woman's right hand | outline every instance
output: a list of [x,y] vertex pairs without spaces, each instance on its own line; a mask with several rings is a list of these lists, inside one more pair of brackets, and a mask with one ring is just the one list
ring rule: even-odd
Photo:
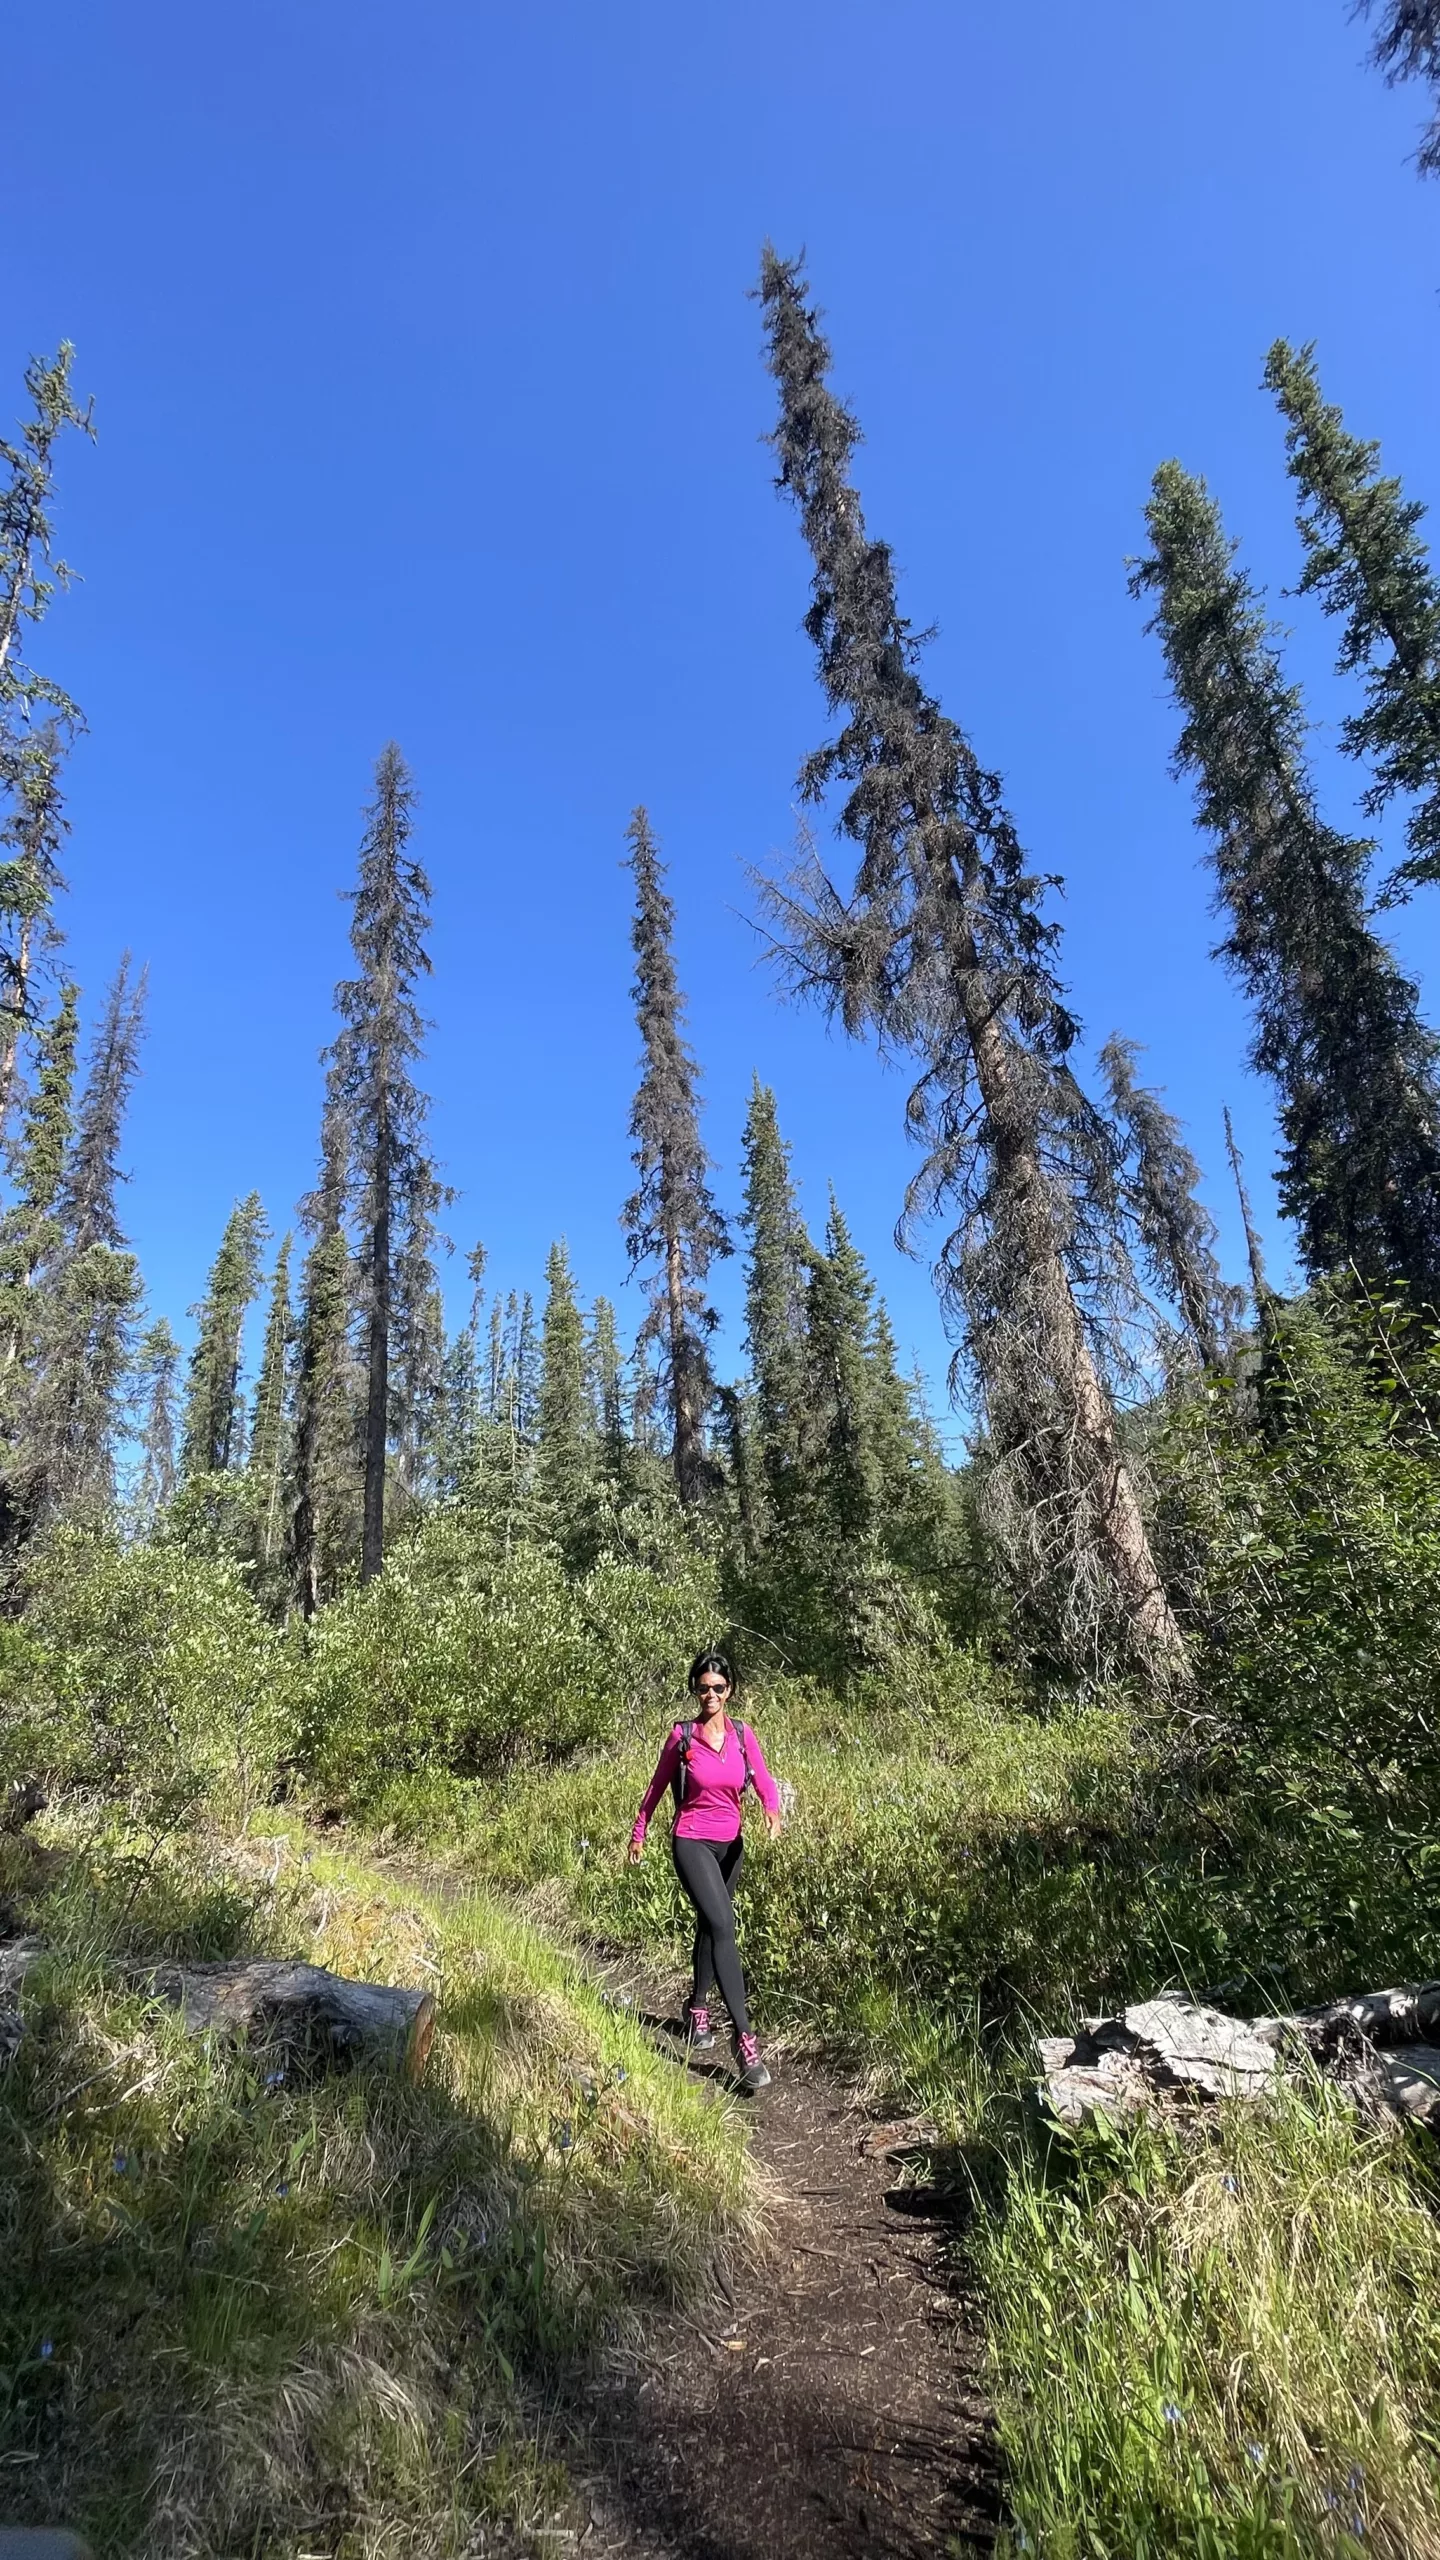
[[626,1863],[631,1866],[637,1866],[642,1862],[645,1852],[645,1845],[643,1840],[632,1839],[628,1845],[626,1855]]

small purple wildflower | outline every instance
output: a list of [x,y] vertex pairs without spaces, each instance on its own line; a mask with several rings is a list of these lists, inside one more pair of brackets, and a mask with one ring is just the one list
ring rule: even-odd
[[53,2340],[47,2336],[41,2339],[39,2347],[39,2356],[41,2360],[48,2361],[53,2357],[54,2351]]
[[571,2127],[568,2123],[560,2125],[557,2135],[557,2146],[563,2152],[568,2151],[572,2146],[573,2136]]
[[1167,2425],[1177,2427],[1184,2423],[1184,2413],[1174,2402],[1167,2401],[1162,2404],[1161,2416]]
[[1263,2466],[1264,2458],[1264,2450],[1260,2444],[1252,2441],[1247,2444],[1246,2449],[1247,2455],[1251,2462],[1257,2467]]
[[1233,2175],[1227,2175],[1222,2182],[1225,2192],[1232,2195],[1238,2193],[1238,2183]]
[[128,2159],[126,2153],[117,2150],[112,2156],[112,2168],[115,2174],[123,2176],[128,2172]]
[[288,2197],[290,2190],[288,2181],[279,2181],[275,2190],[277,2197],[282,2199]]
[[1365,2475],[1363,2466],[1357,2464],[1351,2468],[1347,2478],[1347,2487],[1353,2497],[1358,2498],[1363,2495],[1365,2484]]
[[274,2089],[283,2084],[286,2075],[283,2067],[277,2067],[265,2076],[264,2086],[268,2089]]
[[1363,2539],[1365,2534],[1365,2524],[1363,2516],[1357,2511],[1350,2517],[1350,2531],[1357,2540]]

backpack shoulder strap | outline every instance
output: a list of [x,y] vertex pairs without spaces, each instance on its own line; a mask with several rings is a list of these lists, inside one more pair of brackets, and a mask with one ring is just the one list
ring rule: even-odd
[[677,1722],[673,1732],[678,1746],[678,1761],[673,1790],[677,1809],[682,1805],[694,1734],[694,1720],[686,1719]]
[[735,1728],[744,1763],[746,1784],[758,1794],[751,1757],[752,1736],[748,1727],[743,1721],[735,1719]]

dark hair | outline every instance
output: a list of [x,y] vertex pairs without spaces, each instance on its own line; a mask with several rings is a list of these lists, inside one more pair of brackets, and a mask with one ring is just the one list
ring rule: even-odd
[[690,1693],[696,1693],[701,1675],[706,1671],[719,1673],[733,1692],[738,1686],[732,1664],[727,1656],[717,1649],[707,1648],[699,1653],[691,1665],[687,1678],[687,1687]]

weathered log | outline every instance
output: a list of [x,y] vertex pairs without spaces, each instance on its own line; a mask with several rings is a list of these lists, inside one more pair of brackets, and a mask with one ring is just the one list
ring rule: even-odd
[[1090,2021],[1077,2037],[1040,2040],[1039,2050],[1045,2074],[1044,2098],[1049,2112],[1063,2123],[1080,2126],[1099,2114],[1124,2114],[1144,2108],[1163,2095],[1188,2095],[1205,2100],[1258,2095],[1273,2087],[1279,2067],[1277,2052],[1251,2035],[1245,2023],[1184,2001],[1161,1999],[1128,2007],[1120,2018]]
[[1380,2051],[1376,2057],[1387,2101],[1400,2115],[1440,2132],[1440,2047],[1417,2044],[1390,2051]]
[[415,2081],[422,2075],[435,2032],[434,1997],[425,1991],[352,1981],[315,1966],[297,1962],[255,1959],[157,1969],[145,1976],[154,1990],[178,2005],[186,2030],[285,2046],[319,2061],[367,2059],[385,2064]]
[[1274,2090],[1280,2075],[1301,2076],[1317,2067],[1373,2115],[1388,2111],[1440,2131],[1440,2043],[1423,2040],[1440,2036],[1440,1984],[1431,1983],[1357,1996],[1280,2017],[1241,2021],[1186,2001],[1167,1998],[1128,2007],[1120,2017],[1089,2021],[1078,2035],[1038,2041],[1044,2081],[1036,2093],[1053,2119],[1078,2128],[1097,2117],[1161,2109],[1185,2099],[1261,2098]]

